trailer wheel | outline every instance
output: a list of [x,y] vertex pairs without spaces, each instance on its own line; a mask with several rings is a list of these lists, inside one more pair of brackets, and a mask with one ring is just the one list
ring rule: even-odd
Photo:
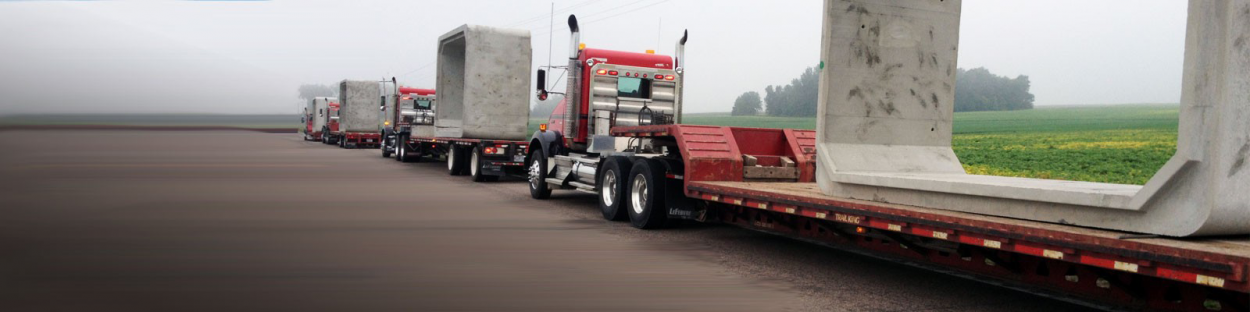
[[533,148],[530,154],[530,162],[528,166],[529,187],[532,199],[546,199],[550,197],[551,193],[551,189],[546,180],[548,174],[547,169],[547,158],[541,148]]
[[408,162],[407,150],[405,146],[396,142],[396,145],[394,147],[395,151],[395,160],[399,162]]
[[481,150],[474,148],[470,156],[470,160],[468,164],[468,168],[473,181],[478,182],[483,182],[494,181],[499,178],[496,176],[487,175],[483,174],[482,170],[485,164],[481,159]]
[[664,190],[665,192],[663,165],[658,161],[650,159],[638,159],[633,165],[630,171],[628,203],[630,207],[628,211],[629,218],[633,226],[640,229],[653,229],[663,227],[667,221],[667,215]]
[[463,175],[465,170],[465,158],[463,154],[463,150],[460,146],[451,145],[448,151],[447,157],[448,171],[449,175],[457,176],[458,175]]
[[621,208],[628,206],[624,203],[630,198],[627,195],[627,180],[630,164],[627,158],[618,156],[612,156],[604,159],[601,166],[602,171],[598,178],[597,185],[599,199],[599,203],[603,216],[606,220],[617,221],[623,221],[628,218],[626,210]]

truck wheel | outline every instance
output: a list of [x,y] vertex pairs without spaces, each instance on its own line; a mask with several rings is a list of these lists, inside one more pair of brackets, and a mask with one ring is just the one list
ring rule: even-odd
[[462,148],[458,146],[453,145],[449,148],[447,157],[448,171],[449,175],[457,176],[458,175],[463,175],[465,167],[465,161]]
[[394,147],[395,153],[394,160],[401,162],[408,162],[408,157],[407,152],[405,146],[401,145],[397,143]]
[[339,147],[342,148],[346,148],[346,142],[345,137],[337,137],[336,139]]
[[541,148],[534,148],[530,154],[530,163],[528,167],[529,187],[532,199],[545,199],[550,197],[551,193],[551,189],[546,180],[548,174],[547,169],[547,158]]
[[640,159],[633,164],[630,172],[628,202],[630,208],[628,212],[629,218],[633,226],[640,229],[653,229],[663,227],[667,221],[667,209],[664,201],[665,195],[664,174],[663,165],[658,161],[650,159]]
[[[388,149],[385,144],[381,144],[383,145],[382,150],[382,157],[385,158],[389,158],[393,155],[392,151],[397,151],[398,146],[395,146],[395,149]],[[394,154],[398,155],[400,153],[394,153]]]
[[470,156],[470,160],[468,164],[468,168],[472,177],[473,181],[478,182],[496,181],[499,178],[497,176],[485,175],[482,171],[485,164],[481,157],[481,153],[479,149],[474,148]]
[[623,203],[628,200],[627,193],[627,183],[626,178],[629,171],[630,165],[627,158],[618,156],[612,156],[604,159],[601,168],[602,172],[599,177],[598,186],[599,203],[603,216],[606,220],[617,221],[621,221],[626,220],[627,216],[626,209],[621,208],[628,205]]

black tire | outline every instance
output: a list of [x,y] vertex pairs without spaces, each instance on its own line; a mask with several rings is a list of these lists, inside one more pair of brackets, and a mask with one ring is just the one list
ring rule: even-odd
[[527,166],[528,177],[528,181],[531,197],[535,199],[546,199],[550,197],[552,191],[546,180],[548,173],[547,157],[541,148],[537,148],[537,146],[530,146],[534,149],[530,153],[530,162]]
[[395,152],[395,155],[394,159],[399,162],[404,163],[408,162],[409,157],[407,149],[405,144],[396,141],[394,148]]
[[400,154],[398,153],[392,153],[392,151],[398,151],[397,147],[399,146],[395,145],[395,149],[387,149],[384,144],[379,144],[383,146],[382,151],[382,157],[385,158],[391,158],[392,154]]
[[473,181],[476,182],[486,182],[498,180],[498,176],[486,175],[481,171],[485,165],[485,163],[482,157],[480,149],[474,148],[470,156],[470,159],[467,163],[468,169]]
[[630,171],[627,200],[629,209],[627,210],[632,226],[641,229],[654,229],[663,227],[667,222],[667,207],[665,201],[665,181],[663,164],[656,160],[648,159],[640,159],[635,161]]
[[449,175],[457,176],[464,175],[466,158],[463,150],[461,147],[454,145],[450,145],[447,156],[448,170]]
[[346,143],[345,137],[337,137],[336,139],[339,147],[342,148],[347,148]]
[[604,159],[600,167],[602,171],[596,184],[599,206],[603,215],[604,219],[614,221],[625,221],[628,217],[626,210],[628,205],[624,204],[627,199],[627,178],[631,167],[630,163],[626,157],[616,156],[612,156]]

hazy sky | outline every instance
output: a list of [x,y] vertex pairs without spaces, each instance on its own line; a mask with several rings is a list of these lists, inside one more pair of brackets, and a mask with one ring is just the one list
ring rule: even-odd
[[[568,30],[564,20],[573,12],[582,20],[582,41],[591,47],[670,54],[683,29],[690,29],[685,96],[688,112],[728,111],[739,94],[786,82],[819,61],[822,1],[556,0],[555,37],[547,30],[552,1],[335,1],[303,0],[262,2],[109,1],[105,2],[0,1],[0,113],[296,113],[300,106],[295,89],[302,83],[333,83],[342,79],[381,79],[398,75],[405,86],[434,87],[436,37],[464,23],[532,29],[534,66],[547,64],[550,39],[557,65],[567,58]],[[1180,0],[1016,1],[964,0],[959,67],[986,67],[999,75],[1029,75],[1037,104],[1172,103],[1179,101],[1186,3]]]

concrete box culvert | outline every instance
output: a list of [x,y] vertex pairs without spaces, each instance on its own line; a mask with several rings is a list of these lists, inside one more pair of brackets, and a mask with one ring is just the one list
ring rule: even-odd
[[344,80],[339,84],[340,92],[339,97],[340,109],[339,130],[347,132],[380,132],[382,113],[380,109],[382,103],[379,81]]
[[966,174],[950,146],[961,1],[891,1],[825,0],[824,37],[818,119],[818,183],[825,195],[1108,229],[1173,236],[1238,235],[1250,233],[1250,164],[1250,86],[1250,45],[1236,44],[1250,27],[1250,15],[1240,14],[1238,8],[1250,8],[1250,0],[1222,1],[1190,0],[1187,26],[1178,151],[1145,186],[972,175]]
[[474,25],[465,25],[452,30],[439,38],[436,91],[440,94],[435,117],[435,134],[440,137],[509,140],[524,140],[529,136],[528,129],[530,94],[530,71],[532,53],[529,30],[505,29]]

